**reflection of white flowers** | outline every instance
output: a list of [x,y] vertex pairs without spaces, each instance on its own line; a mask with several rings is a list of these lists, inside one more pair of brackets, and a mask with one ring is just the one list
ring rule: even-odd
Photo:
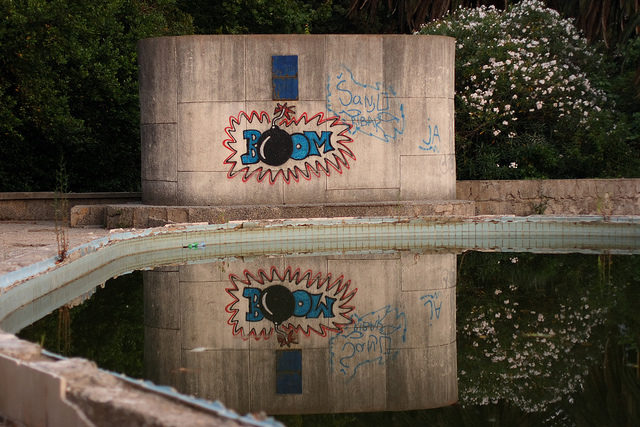
[[[550,305],[536,306],[527,298],[520,309],[517,300],[526,296],[517,285],[511,284],[505,287],[495,288],[493,294],[470,308],[469,316],[461,317],[460,341],[470,342],[473,349],[462,355],[464,364],[475,367],[482,363],[486,366],[478,374],[468,369],[460,384],[460,400],[463,406],[472,405],[481,405],[484,400],[493,401],[507,399],[526,412],[545,411],[552,404],[579,390],[584,380],[586,367],[592,362],[582,356],[574,356],[575,349],[589,342],[593,329],[604,323],[606,311],[589,304],[588,292],[578,300],[572,300]],[[509,262],[513,263],[519,257],[510,257]],[[538,396],[532,394],[542,392],[542,397]]]

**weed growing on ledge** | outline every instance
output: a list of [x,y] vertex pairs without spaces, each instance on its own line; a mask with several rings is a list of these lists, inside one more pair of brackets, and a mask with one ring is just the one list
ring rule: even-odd
[[57,262],[62,262],[67,256],[69,245],[67,230],[69,222],[69,206],[67,194],[68,190],[68,176],[65,165],[64,160],[60,159],[59,167],[56,173],[56,184],[54,202],[55,229],[57,246]]

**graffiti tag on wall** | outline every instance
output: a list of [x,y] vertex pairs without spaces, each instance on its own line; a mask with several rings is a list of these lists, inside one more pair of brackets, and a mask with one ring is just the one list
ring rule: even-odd
[[399,350],[394,350],[400,342],[405,342],[407,322],[405,313],[388,306],[361,316],[353,314],[353,324],[344,328],[341,333],[330,338],[330,363],[331,369],[345,376],[348,382],[354,378],[360,367],[372,363],[383,364],[396,359]]
[[439,148],[438,147],[441,141],[440,136],[439,129],[437,124],[433,125],[431,124],[430,119],[427,119],[427,138],[422,140],[418,146],[420,150],[427,151],[438,152]]
[[326,337],[329,332],[341,332],[343,327],[352,323],[351,313],[354,308],[350,303],[358,288],[351,288],[351,282],[342,276],[335,278],[330,274],[324,275],[307,270],[303,272],[299,269],[293,270],[289,266],[281,275],[275,266],[268,271],[260,270],[255,274],[245,270],[242,277],[231,273],[229,279],[233,285],[225,290],[233,299],[226,307],[226,311],[231,315],[227,323],[233,327],[233,334],[243,338],[268,339],[275,333],[281,346],[297,343],[296,332],[308,336],[313,333]]
[[309,180],[313,177],[329,176],[332,170],[340,174],[349,167],[349,159],[355,161],[355,155],[347,145],[354,141],[348,134],[351,125],[342,122],[338,116],[327,117],[321,112],[310,115],[305,112],[296,117],[294,107],[278,103],[274,111],[273,118],[265,111],[248,113],[241,111],[238,115],[229,117],[229,126],[224,129],[228,137],[222,144],[232,153],[222,162],[230,167],[227,175],[230,179],[240,174],[244,183],[255,176],[258,182],[267,181],[273,185],[279,177],[287,183],[293,181],[297,182],[302,178]]
[[440,315],[442,306],[442,301],[440,298],[440,292],[437,291],[432,293],[424,295],[419,299],[424,302],[424,306],[428,309],[428,314],[429,326],[432,326],[433,322],[439,320]]
[[354,77],[352,71],[343,65],[343,69],[334,76],[329,76],[327,87],[327,111],[341,117],[351,125],[350,134],[360,133],[387,142],[395,140],[397,136],[404,133],[405,127],[404,105],[391,102],[397,95],[391,86],[385,86],[379,82],[370,84],[357,81]]

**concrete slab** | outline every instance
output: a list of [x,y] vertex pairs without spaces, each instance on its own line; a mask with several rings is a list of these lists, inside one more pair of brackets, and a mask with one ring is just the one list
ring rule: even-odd
[[[22,268],[53,257],[57,256],[58,250],[56,238],[56,229],[54,221],[0,221],[0,275]],[[109,234],[109,230],[99,227],[90,228],[66,228],[67,237],[69,242],[69,249]]]

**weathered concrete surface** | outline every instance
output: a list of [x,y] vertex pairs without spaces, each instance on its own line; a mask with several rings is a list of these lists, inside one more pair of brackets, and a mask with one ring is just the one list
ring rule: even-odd
[[246,426],[251,424],[219,416],[212,412],[185,405],[172,398],[145,390],[97,369],[94,363],[81,359],[54,360],[41,354],[40,346],[20,340],[14,336],[0,331],[0,421],[3,417],[7,425],[15,425],[64,427],[69,426],[139,426],[143,425],[166,426]]
[[[366,35],[273,35],[219,36],[167,37],[142,40],[139,44],[143,203],[153,205],[198,206],[224,206],[417,201],[455,199],[454,120],[454,39],[440,36]],[[283,162],[269,163],[250,135],[267,135],[276,105],[285,102],[296,107],[291,122],[278,121],[277,126],[299,139],[286,145],[300,151],[284,155]],[[274,99],[272,57],[285,55],[296,57],[298,98]],[[329,138],[314,142],[305,132]],[[242,158],[242,154],[256,154],[251,160]],[[320,149],[316,155],[309,147]]]
[[[0,221],[7,220],[15,220],[19,221],[34,220],[55,220],[55,204],[57,195],[53,192],[2,192],[0,195]],[[141,197],[141,193],[111,192],[113,193],[68,193],[63,196],[68,208],[79,205],[119,204],[124,203],[139,202]],[[98,221],[102,218],[95,218],[91,221]],[[99,222],[91,222],[94,224],[99,224]],[[87,212],[85,216],[90,215]]]
[[[373,411],[423,409],[449,405],[457,402],[456,337],[456,253],[406,253],[341,256],[256,257],[164,268],[144,273],[145,305],[145,374],[155,382],[176,387],[179,391],[209,399],[219,399],[240,412],[263,410],[274,414]],[[296,342],[286,346],[280,343],[268,318],[251,317],[256,309],[245,292],[259,289],[266,290],[274,285],[284,286],[291,292],[312,292],[325,304],[327,296],[338,298],[328,311],[306,317],[300,313],[287,319],[280,327],[296,336]],[[276,362],[278,350],[299,350],[302,363],[300,393],[285,394],[276,392],[277,375]],[[340,313],[346,313],[354,321],[339,331],[321,329],[334,327],[334,322],[349,322]],[[353,311],[343,311],[342,304],[353,307]]]
[[[435,207],[440,202],[408,201],[404,207],[402,202],[372,203],[337,203],[321,205],[307,205],[308,209],[301,209],[297,205],[263,206],[250,208],[246,206],[194,206],[192,211],[185,207],[167,207],[163,201],[150,208],[162,207],[161,211],[148,211],[136,226],[152,226],[174,222],[216,222],[249,218],[264,219],[282,217],[380,216],[389,215],[409,216],[416,215],[527,215],[539,213],[561,215],[587,214],[624,215],[640,214],[640,179],[578,179],[570,180],[457,181],[456,186],[457,203],[472,202],[476,205],[458,205],[451,208]],[[104,226],[107,222],[106,214],[108,205],[141,204],[141,193],[83,193],[70,195],[70,222],[73,227]],[[0,193],[0,216],[8,220],[21,221],[32,219],[41,221],[53,219],[53,207],[54,193]],[[177,187],[169,185],[163,188],[177,191]],[[114,217],[108,220],[112,225],[119,220]],[[144,185],[155,185],[164,181],[153,182]],[[133,224],[132,219],[121,223]]]
[[[468,216],[473,214],[474,209],[472,201],[435,201],[397,203],[393,202],[383,203],[367,203],[308,205],[205,206],[179,206],[123,205],[108,205],[103,207],[106,211],[104,225],[108,228],[125,228],[130,227],[141,228],[162,226],[166,224],[191,222],[225,223],[229,221],[303,218],[370,217],[390,216],[398,217],[443,216]],[[82,206],[77,206],[72,209],[72,227],[90,222],[81,214],[86,208]]]
[[[0,221],[0,275],[19,269],[56,256],[58,252],[55,223],[51,221]],[[65,230],[69,243],[69,249],[110,234],[108,230],[96,227],[88,228],[67,228]]]
[[457,181],[456,199],[475,201],[476,215],[525,215],[540,214],[583,215],[587,214],[602,215],[640,215],[640,179],[567,179],[565,180],[551,180]]

